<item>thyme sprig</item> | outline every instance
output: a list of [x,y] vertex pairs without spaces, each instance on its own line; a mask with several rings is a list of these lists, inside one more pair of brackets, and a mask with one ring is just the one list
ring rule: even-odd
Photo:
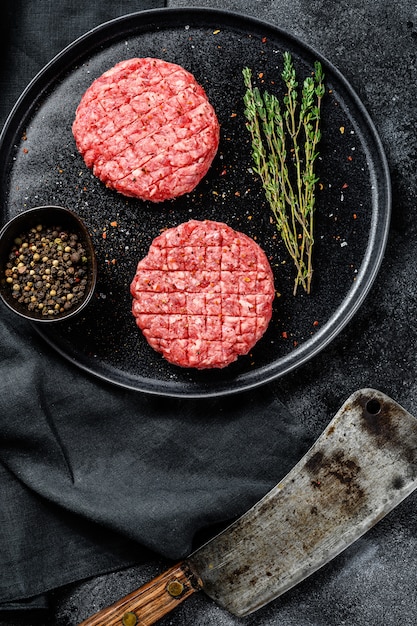
[[315,190],[318,179],[315,168],[321,134],[320,125],[321,103],[325,92],[323,71],[320,62],[316,61],[313,75],[305,78],[301,90],[301,101],[296,73],[290,52],[284,52],[282,76],[286,89],[282,105],[275,95],[265,91],[262,95],[259,88],[253,85],[252,72],[247,66],[242,70],[246,89],[244,97],[246,125],[251,135],[254,171],[259,175],[278,230],[296,269],[293,293],[296,294],[299,285],[310,294],[313,271],[312,258],[314,235]]

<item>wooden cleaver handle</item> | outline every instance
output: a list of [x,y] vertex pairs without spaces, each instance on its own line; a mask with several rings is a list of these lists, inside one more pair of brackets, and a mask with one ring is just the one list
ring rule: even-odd
[[104,609],[82,622],[79,626],[148,626],[154,624],[192,594],[201,589],[202,584],[191,571],[186,563],[179,563],[133,592],[129,594],[114,604]]

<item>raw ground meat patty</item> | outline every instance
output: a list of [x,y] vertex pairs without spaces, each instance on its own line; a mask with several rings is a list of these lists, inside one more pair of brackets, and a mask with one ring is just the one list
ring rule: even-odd
[[200,369],[224,367],[249,351],[265,332],[272,314],[272,303],[275,293],[272,271],[266,256],[258,244],[246,235],[234,230],[226,224],[213,221],[202,221],[192,220],[167,230],[153,241],[146,257],[139,262],[131,287],[133,299],[132,311],[137,323],[150,345],[172,363],[180,366]]
[[86,164],[103,183],[125,195],[155,202],[171,199],[192,191],[207,172],[217,151],[219,142],[219,124],[214,110],[203,89],[196,81],[193,75],[178,65],[154,58],[135,58],[120,62],[95,80],[83,96],[77,109],[72,129],[78,149],[82,155]]

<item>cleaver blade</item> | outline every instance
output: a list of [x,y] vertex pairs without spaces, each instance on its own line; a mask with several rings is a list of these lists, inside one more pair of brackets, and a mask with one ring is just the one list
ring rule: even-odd
[[239,617],[250,614],[282,594],[312,574],[339,554],[372,527],[417,487],[417,420],[396,402],[381,392],[373,389],[362,389],[351,395],[308,452],[282,480],[244,515],[184,560],[116,603],[85,620],[78,626],[147,626],[155,623],[193,593],[201,590],[227,611]]

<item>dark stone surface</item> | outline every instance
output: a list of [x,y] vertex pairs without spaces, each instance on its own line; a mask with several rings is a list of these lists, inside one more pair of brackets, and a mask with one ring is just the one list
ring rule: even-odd
[[[365,105],[379,133],[385,149],[392,177],[393,200],[391,229],[386,253],[381,270],[364,304],[342,333],[314,360],[274,383],[278,394],[312,437],[318,435],[349,394],[361,387],[375,387],[389,394],[413,414],[417,415],[416,348],[417,297],[415,283],[417,267],[416,221],[416,98],[415,94],[417,17],[415,3],[408,0],[393,5],[390,0],[348,0],[338,3],[327,0],[285,0],[235,1],[220,0],[193,4],[243,12],[271,22],[295,34],[334,63],[350,82]],[[217,607],[202,594],[193,597],[172,614],[160,622],[161,626],[188,624],[207,626],[337,626],[345,624],[352,626],[411,626],[416,623],[417,597],[415,593],[417,541],[415,519],[415,493],[365,536],[311,578],[255,614],[244,619],[237,619]],[[73,626],[93,612],[129,592],[170,564],[156,557],[141,565],[57,590],[51,594],[49,615],[33,613],[24,620],[13,616],[0,622],[2,626],[24,624],[34,626]],[[169,6],[188,6],[188,2],[170,1]]]

